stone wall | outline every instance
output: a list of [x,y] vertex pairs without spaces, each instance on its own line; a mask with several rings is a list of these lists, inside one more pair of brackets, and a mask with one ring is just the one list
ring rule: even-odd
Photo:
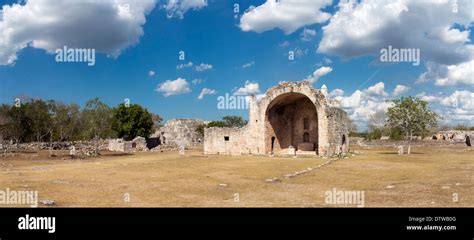
[[139,152],[148,151],[147,142],[145,138],[141,137],[136,137],[136,138],[130,141],[126,141],[123,139],[110,139],[108,145],[108,149],[109,151],[122,152],[128,153],[129,152]]
[[[320,155],[331,155],[340,152],[347,152],[349,143],[348,134],[348,128],[343,120],[346,116],[345,112],[339,108],[337,102],[327,99],[327,88],[320,90],[314,89],[309,82],[284,82],[268,90],[262,98],[250,97],[249,104],[249,123],[244,127],[239,129],[221,128],[215,128],[205,129],[204,149],[206,154],[266,154],[292,152],[296,149],[296,153],[309,150],[313,146],[314,152]],[[305,129],[305,120],[307,125]]]
[[207,124],[208,122],[202,120],[196,119],[171,119],[162,127],[157,130],[153,136],[160,138],[160,145],[171,146],[198,147],[202,147],[203,143],[202,137],[196,131],[197,127],[203,124]]
[[247,147],[246,138],[246,128],[220,128],[214,127],[205,129],[205,133],[204,140],[205,138],[204,147],[204,154],[223,154],[232,155],[249,154],[251,153]]

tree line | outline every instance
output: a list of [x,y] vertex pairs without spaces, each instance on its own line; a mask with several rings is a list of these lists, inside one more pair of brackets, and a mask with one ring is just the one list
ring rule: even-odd
[[77,103],[66,104],[55,100],[47,100],[28,98],[21,100],[21,104],[4,104],[0,105],[0,135],[3,140],[10,140],[16,143],[33,142],[55,142],[114,138],[118,137],[128,140],[135,138],[137,136],[148,137],[158,127],[162,120],[160,116],[149,112],[148,110],[137,104],[128,104],[122,103],[115,107],[110,107],[97,98],[92,99],[86,102],[82,109]]

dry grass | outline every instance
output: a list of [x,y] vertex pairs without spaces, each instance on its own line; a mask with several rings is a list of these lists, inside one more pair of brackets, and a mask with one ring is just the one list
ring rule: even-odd
[[[474,207],[474,149],[458,145],[432,148],[416,147],[411,151],[415,154],[398,156],[393,148],[360,149],[362,154],[339,160],[323,167],[290,179],[285,179],[283,175],[319,165],[329,159],[307,157],[291,158],[260,156],[205,156],[198,150],[188,151],[185,156],[179,156],[176,152],[160,153],[141,153],[130,155],[107,154],[100,157],[84,160],[61,160],[61,155],[65,152],[55,152],[60,157],[52,158],[47,157],[47,152],[20,153],[13,157],[0,157],[0,190],[38,190],[39,199],[53,199],[58,207],[325,207],[325,192],[332,189],[353,191],[358,190],[365,192],[365,207]],[[279,182],[265,182],[265,178],[279,177],[283,180]],[[453,193],[458,193],[459,202],[452,202]],[[129,194],[130,202],[124,201],[125,194]]]

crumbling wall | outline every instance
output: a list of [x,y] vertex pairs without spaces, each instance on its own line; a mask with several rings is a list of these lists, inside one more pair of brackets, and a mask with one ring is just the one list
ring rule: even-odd
[[170,146],[177,147],[175,146],[194,147],[202,147],[203,143],[202,137],[196,131],[197,127],[204,124],[207,124],[208,122],[202,120],[196,119],[171,119],[162,127],[157,130],[153,136],[159,138],[161,145]]

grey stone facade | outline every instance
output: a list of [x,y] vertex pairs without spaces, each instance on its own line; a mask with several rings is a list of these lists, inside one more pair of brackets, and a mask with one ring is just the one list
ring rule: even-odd
[[267,91],[263,97],[258,99],[254,96],[249,97],[249,123],[242,128],[206,128],[204,133],[204,154],[229,154],[233,155],[248,154],[311,154],[325,156],[348,152],[348,127],[345,123],[346,113],[339,107],[339,103],[328,98],[327,88],[323,86],[320,90],[313,88],[309,82],[285,82],[271,88]]
[[180,147],[178,146],[191,147],[202,147],[203,143],[202,138],[196,131],[196,128],[200,125],[207,124],[208,122],[202,120],[196,119],[171,119],[163,126],[158,129],[152,137],[158,137],[161,145],[165,146]]

